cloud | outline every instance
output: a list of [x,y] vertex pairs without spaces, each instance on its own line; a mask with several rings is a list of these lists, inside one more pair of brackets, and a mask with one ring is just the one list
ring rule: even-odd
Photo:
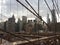
[[[2,14],[7,16],[7,17],[11,17],[13,13],[15,15],[15,18],[19,18],[20,17],[21,18],[24,15],[24,16],[27,16],[28,18],[34,18],[35,16],[25,9],[24,7],[20,5],[19,3],[16,2],[16,0],[3,0],[3,1],[1,0],[0,3],[2,3],[2,6],[0,5],[1,6],[0,9],[2,9]],[[47,15],[48,12],[50,14],[50,12],[49,9],[47,7],[44,1],[44,0],[40,0],[40,14],[42,17],[45,18]],[[33,7],[38,12],[38,0],[28,0]],[[25,4],[28,8],[32,10],[25,1],[25,0],[20,0],[22,3]],[[51,9],[52,9],[52,3],[51,0],[47,0],[47,1]],[[58,1],[60,1],[58,0]],[[1,10],[0,11],[1,12]],[[59,6],[60,7],[60,6]],[[2,8],[1,7],[2,7]]]

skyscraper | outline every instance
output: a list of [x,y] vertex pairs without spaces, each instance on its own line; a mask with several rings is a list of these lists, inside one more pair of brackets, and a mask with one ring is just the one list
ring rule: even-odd
[[47,22],[49,25],[50,21],[49,14],[47,14]]
[[15,19],[14,14],[11,18],[10,17],[6,23],[6,31],[11,32],[15,32]]
[[56,19],[55,9],[54,9],[51,11],[52,15],[52,23],[57,23],[57,17]]
[[23,23],[27,23],[27,17],[26,16],[22,16],[22,21]]
[[22,31],[22,21],[18,18],[17,26],[18,32]]
[[22,16],[22,30],[25,31],[25,26],[27,23],[27,17],[26,16]]

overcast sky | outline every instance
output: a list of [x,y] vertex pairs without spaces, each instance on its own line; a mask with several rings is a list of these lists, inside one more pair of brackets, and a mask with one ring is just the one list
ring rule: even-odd
[[[36,17],[27,10],[22,6],[19,3],[16,2],[16,0],[0,0],[0,16],[2,18],[3,17],[3,19],[5,19],[11,17],[14,14],[15,15],[15,18],[21,18],[22,16],[27,16],[28,18],[35,18]],[[47,17],[47,13],[49,13],[49,15],[51,15],[49,9],[47,7],[45,3],[44,0],[40,0],[40,7],[39,8],[40,8],[40,12],[39,13],[40,13],[40,15],[41,15],[43,19],[46,21],[47,19],[46,18]],[[38,0],[28,0],[30,4],[34,7],[34,9],[38,12],[38,6],[37,5],[38,5]],[[54,7],[52,6],[52,1],[51,0],[47,0],[48,3],[51,9]],[[25,0],[19,0],[28,7],[29,9],[32,9],[27,5],[27,3],[25,2]],[[60,4],[60,1],[58,0],[58,4]],[[59,5],[59,8],[60,8],[60,5]],[[1,16],[1,14],[4,16]],[[50,17],[51,17],[51,16]]]

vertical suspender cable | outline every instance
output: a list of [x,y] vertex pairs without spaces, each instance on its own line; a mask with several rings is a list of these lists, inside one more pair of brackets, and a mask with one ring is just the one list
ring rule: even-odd
[[18,2],[17,5],[17,16],[19,19],[18,12]]
[[2,5],[3,7],[2,3],[3,5],[3,0],[1,0],[1,23],[2,21]]
[[38,14],[35,10],[27,0],[25,0],[27,3],[36,14],[38,15]]
[[[0,5],[1,9],[1,17],[2,15],[2,3],[0,3],[1,7]],[[1,44],[2,42],[2,37],[1,39]],[[1,19],[0,21],[2,21],[2,16]],[[1,1],[3,0],[0,0]]]
[[39,4],[40,2],[39,1],[41,0],[38,0],[38,17],[39,15]]
[[52,0],[53,5],[53,9],[55,9],[55,7],[54,0]]
[[[2,7],[2,3],[0,3],[1,6],[0,5],[1,10],[0,9],[1,13],[0,15],[1,17],[2,12],[2,8],[1,7]],[[0,17],[0,22],[1,22],[1,18]],[[1,1],[3,0],[0,0]]]
[[[38,17],[39,15],[40,10],[39,12],[40,8],[39,10],[40,5],[40,1],[39,3],[40,0],[38,0]],[[38,37],[39,35],[39,28],[38,30]],[[39,36],[38,39],[39,41]]]
[[58,0],[55,0],[55,5],[56,3],[57,8],[58,20],[59,22],[59,11]]
[[46,0],[43,1],[46,3],[46,4],[50,12],[51,12],[51,10]]
[[11,0],[10,1],[10,12],[9,12],[11,16]]
[[[8,32],[4,30],[0,29],[0,31],[2,31],[12,35],[19,38],[26,40],[26,41],[31,42],[31,41],[23,37],[15,35],[15,34]],[[11,6],[11,0],[10,1],[10,8]],[[10,10],[11,12],[11,7]]]
[[28,8],[22,3],[18,0],[15,0],[24,7],[34,15],[44,22],[48,27],[48,24],[43,20],[41,16],[38,16],[32,11]]

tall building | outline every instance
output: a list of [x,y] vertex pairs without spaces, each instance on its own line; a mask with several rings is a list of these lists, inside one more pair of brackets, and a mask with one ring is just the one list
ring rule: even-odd
[[50,12],[52,12],[52,23],[57,23],[57,17],[56,19],[55,9],[54,9]]
[[43,30],[42,23],[43,22],[38,19],[37,19],[35,20],[34,21],[34,27],[33,32],[37,32],[41,30]]
[[26,16],[22,16],[22,30],[25,31],[25,26],[27,23],[27,17]]
[[27,17],[26,16],[22,16],[22,21],[23,23],[27,23]]
[[33,20],[28,20],[28,22],[25,27],[25,30],[26,32],[31,34],[33,30],[34,26],[33,22],[31,21]]
[[47,22],[49,25],[50,21],[49,14],[47,14]]
[[18,32],[22,31],[22,22],[18,17],[17,28]]
[[15,19],[14,14],[11,18],[10,17],[6,23],[6,31],[11,32],[15,32]]

